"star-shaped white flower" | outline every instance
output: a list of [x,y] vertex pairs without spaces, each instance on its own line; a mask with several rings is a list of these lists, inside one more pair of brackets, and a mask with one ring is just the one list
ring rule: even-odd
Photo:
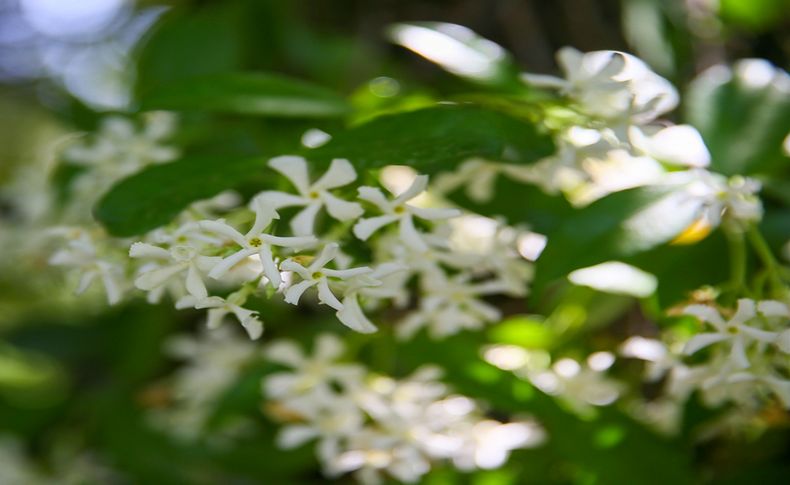
[[741,369],[750,367],[750,362],[745,349],[754,342],[760,342],[772,344],[777,342],[779,334],[775,332],[759,329],[747,324],[758,317],[758,310],[765,315],[769,314],[771,305],[765,305],[766,301],[758,304],[752,299],[739,299],[735,314],[729,320],[725,320],[715,308],[704,305],[691,305],[685,308],[684,313],[698,318],[714,327],[715,332],[707,332],[696,335],[687,342],[684,350],[684,354],[691,355],[708,346],[721,342],[727,342],[731,345],[730,358],[731,362]]
[[207,289],[200,274],[210,269],[220,262],[221,258],[200,255],[196,248],[186,245],[176,245],[168,250],[161,247],[141,242],[137,242],[130,247],[129,256],[133,258],[147,258],[158,260],[159,265],[141,273],[135,281],[135,287],[147,291],[153,291],[165,285],[172,279],[186,272],[185,288],[189,294],[199,299],[207,298]]
[[297,305],[303,293],[308,289],[314,286],[318,287],[318,297],[320,302],[340,311],[344,309],[344,305],[334,294],[329,286],[330,278],[340,280],[371,273],[372,269],[368,267],[362,267],[339,270],[326,268],[327,264],[334,260],[339,250],[337,243],[330,243],[325,246],[320,254],[306,267],[291,259],[281,262],[280,269],[286,271],[291,271],[299,275],[302,281],[293,285],[285,291],[285,301],[292,304]]
[[271,246],[290,247],[302,247],[314,244],[317,240],[312,236],[281,237],[263,233],[273,220],[279,217],[275,210],[265,204],[262,199],[254,199],[252,205],[256,215],[254,224],[246,234],[242,234],[222,220],[212,221],[201,221],[199,224],[201,228],[228,237],[242,247],[237,252],[225,258],[211,269],[208,275],[215,279],[220,279],[234,266],[251,255],[259,254],[264,274],[274,288],[278,288],[282,280],[271,250]]
[[416,178],[409,188],[392,200],[387,199],[380,189],[372,187],[359,187],[359,198],[375,205],[385,215],[361,219],[353,228],[354,235],[363,241],[368,239],[373,233],[385,226],[398,221],[401,240],[415,250],[424,251],[429,248],[414,225],[413,217],[429,220],[440,220],[455,217],[461,214],[459,210],[451,208],[422,208],[413,206],[406,203],[419,195],[426,189],[428,182],[428,176],[422,175]]
[[269,166],[290,180],[297,190],[299,195],[276,191],[269,191],[263,192],[257,196],[263,199],[276,209],[285,207],[300,206],[305,206],[290,222],[290,226],[295,235],[304,236],[313,234],[316,216],[321,208],[325,207],[330,216],[338,220],[343,221],[355,219],[363,214],[363,210],[360,204],[343,200],[332,194],[330,190],[347,185],[356,180],[357,174],[349,161],[344,159],[334,159],[326,173],[310,185],[308,173],[308,164],[304,158],[296,156],[281,156],[269,160]]

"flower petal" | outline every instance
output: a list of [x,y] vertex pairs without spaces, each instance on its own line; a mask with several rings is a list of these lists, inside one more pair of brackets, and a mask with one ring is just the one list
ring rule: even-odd
[[375,232],[381,228],[399,219],[398,216],[392,215],[383,215],[381,216],[360,219],[354,226],[353,231],[354,235],[359,239],[365,241]]
[[135,286],[140,289],[148,291],[156,288],[164,284],[170,279],[181,272],[186,268],[186,264],[181,263],[148,270],[140,275],[139,275],[135,281]]
[[336,257],[339,251],[339,245],[336,243],[329,243],[324,246],[321,252],[311,263],[307,269],[311,272],[315,272],[323,268],[331,261]]
[[300,299],[303,293],[309,288],[317,284],[317,281],[313,280],[305,280],[293,285],[286,290],[284,296],[284,301],[294,305],[298,305]]
[[783,302],[772,300],[765,300],[759,302],[757,306],[759,312],[765,316],[770,317],[785,317],[790,318],[790,308]]
[[129,248],[129,256],[132,258],[147,258],[170,259],[170,252],[163,248],[142,242],[136,242]]
[[738,300],[736,312],[728,322],[732,324],[743,324],[756,317],[756,308],[755,301],[747,298],[742,298]]
[[320,191],[344,186],[356,180],[357,175],[351,163],[345,159],[333,159],[329,168],[325,174],[317,181],[313,185],[311,189],[315,191]]
[[295,156],[280,156],[271,159],[268,164],[270,168],[275,170],[287,178],[297,189],[301,195],[307,195],[309,189],[308,166],[306,161],[303,157]]
[[380,189],[368,186],[358,187],[358,198],[371,203],[381,210],[382,212],[391,213],[393,206]]
[[429,220],[438,220],[451,218],[460,216],[463,213],[459,210],[454,208],[423,208],[411,206],[408,206],[410,212],[422,219]]
[[203,299],[208,296],[206,287],[201,277],[195,264],[189,264],[185,286],[189,293],[199,299]]
[[281,429],[277,436],[276,441],[277,446],[282,449],[294,449],[319,436],[319,431],[315,428],[305,425],[290,425]]
[[337,310],[342,310],[343,306],[341,302],[334,295],[329,287],[327,278],[321,278],[318,282],[318,298],[320,302],[329,306]]
[[732,345],[730,357],[733,362],[739,368],[747,368],[751,365],[746,354],[744,343],[741,338],[733,338],[732,341]]
[[403,192],[397,196],[393,202],[397,205],[414,198],[424,192],[428,184],[428,175],[419,175],[414,180],[410,186]]
[[308,204],[310,200],[306,197],[279,191],[265,191],[256,195],[254,199],[261,199],[266,204],[276,209],[287,207],[299,206]]
[[261,262],[263,267],[263,271],[265,275],[274,289],[278,289],[282,282],[281,275],[274,261],[273,255],[270,247],[267,243],[261,246],[259,253]]
[[294,368],[300,367],[305,362],[305,356],[299,347],[292,341],[283,340],[270,344],[265,351],[264,356],[267,360]]
[[243,260],[256,252],[256,248],[246,248],[240,250],[233,254],[225,258],[210,270],[208,276],[214,279],[220,279],[234,266]]
[[401,241],[408,246],[416,251],[422,252],[427,251],[428,247],[415,227],[413,220],[410,214],[408,214],[400,219],[399,229]]
[[313,355],[314,359],[318,361],[325,362],[332,361],[341,356],[344,351],[344,345],[341,339],[332,334],[326,333],[319,335],[316,339]]
[[344,297],[342,304],[343,308],[336,313],[337,318],[346,326],[355,331],[362,333],[375,333],[378,329],[366,316],[360,306],[356,295]]
[[334,219],[342,221],[351,220],[360,217],[364,212],[361,205],[355,202],[351,202],[343,200],[335,196],[328,192],[323,192],[321,196],[328,212]]
[[294,234],[298,236],[304,236],[313,235],[316,216],[321,207],[320,201],[313,201],[291,219],[290,226]]
[[225,223],[224,220],[218,220],[214,221],[200,221],[198,224],[201,229],[213,232],[227,237],[243,247],[247,245],[246,238],[234,228]]
[[704,322],[710,323],[718,329],[722,330],[726,324],[719,313],[715,308],[705,305],[694,304],[696,305],[690,305],[684,308],[683,312],[684,314],[694,316]]
[[728,337],[725,335],[717,333],[703,333],[694,336],[687,342],[682,352],[687,355],[691,355],[704,348],[715,343],[726,340]]

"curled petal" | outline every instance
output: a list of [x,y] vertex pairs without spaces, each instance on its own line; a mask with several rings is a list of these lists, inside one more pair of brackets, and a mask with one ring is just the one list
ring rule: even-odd
[[309,266],[309,271],[314,272],[322,268],[336,257],[339,251],[339,245],[336,243],[330,243],[325,245],[321,252]]
[[255,213],[255,220],[252,228],[248,231],[247,236],[248,237],[256,236],[262,233],[264,229],[268,227],[274,219],[278,219],[279,215],[271,205],[267,204],[265,200],[260,198],[254,198],[251,204],[251,208]]
[[290,271],[296,273],[304,279],[310,279],[312,274],[308,269],[296,262],[290,259],[280,262],[280,269],[283,271]]
[[342,304],[343,308],[336,313],[337,318],[346,326],[355,331],[362,333],[373,333],[377,331],[377,327],[366,317],[360,306],[356,295],[352,295],[344,297]]
[[759,302],[757,306],[759,312],[765,316],[770,317],[783,317],[790,318],[790,309],[786,304],[779,301],[771,300],[765,300]]
[[329,306],[337,310],[342,310],[343,306],[341,302],[334,295],[329,287],[327,278],[321,278],[318,282],[318,297],[320,302]]
[[259,254],[263,269],[263,271],[273,288],[277,289],[280,285],[282,281],[280,272],[275,264],[272,252],[270,246],[266,244],[263,244],[260,249]]
[[428,183],[428,175],[418,175],[412,183],[403,193],[399,194],[393,202],[396,205],[412,199],[416,197],[420,194],[425,191]]
[[303,293],[309,288],[315,285],[318,281],[310,280],[305,280],[293,285],[286,290],[284,296],[284,301],[294,305],[298,305],[300,299]]

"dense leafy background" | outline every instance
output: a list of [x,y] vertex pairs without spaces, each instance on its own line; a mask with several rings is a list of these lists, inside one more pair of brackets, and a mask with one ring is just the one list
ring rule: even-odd
[[[232,187],[247,192],[275,183],[265,165],[267,155],[301,152],[319,167],[334,157],[349,158],[363,171],[398,162],[431,174],[450,169],[469,156],[530,164],[553,150],[553,143],[536,126],[529,92],[514,91],[511,75],[515,65],[532,72],[553,72],[552,52],[567,43],[584,50],[607,48],[635,51],[687,92],[686,106],[675,116],[698,127],[712,150],[716,171],[786,178],[789,167],[777,148],[790,123],[787,94],[692,78],[711,63],[756,55],[788,67],[787,1],[724,1],[713,34],[695,24],[680,2],[655,0],[530,2],[490,1],[310,2],[237,0],[229,1],[179,1],[159,19],[133,53],[135,109],[164,108],[182,111],[183,129],[177,141],[185,150],[178,162],[152,168],[119,184],[103,199],[94,212],[113,234],[132,237],[168,221],[190,202]],[[32,455],[47,458],[51,441],[75,441],[99,452],[134,483],[322,483],[310,446],[288,453],[273,448],[275,425],[260,413],[259,380],[268,367],[251,368],[224,400],[216,420],[239,413],[252,417],[255,434],[227,450],[179,443],[147,427],[143,418],[151,385],[175,366],[160,352],[167,336],[199,326],[199,315],[133,302],[111,311],[76,306],[59,309],[21,274],[0,274],[1,308],[8,309],[0,327],[7,342],[0,351],[0,380],[0,429],[25,437]],[[446,377],[459,391],[488,401],[498,412],[528,412],[544,423],[552,439],[544,448],[516,453],[504,470],[464,475],[447,468],[434,471],[425,483],[568,483],[585,484],[786,483],[790,447],[786,425],[764,435],[696,443],[696,426],[713,413],[691,402],[680,438],[661,438],[614,409],[605,409],[594,419],[584,421],[522,381],[483,362],[477,352],[482,340],[466,334],[438,343],[420,337],[414,342],[380,350],[371,338],[345,334],[371,347],[378,369],[402,375],[429,359],[451,370]],[[585,342],[591,352],[617,341],[624,329],[656,316],[654,301],[641,302],[570,286],[563,278],[570,270],[612,259],[625,260],[659,276],[658,300],[667,307],[701,284],[722,282],[727,276],[725,246],[717,233],[692,246],[665,245],[681,228],[636,235],[628,223],[667,194],[639,189],[612,195],[580,211],[556,197],[500,179],[495,199],[480,206],[455,193],[452,198],[485,215],[503,215],[511,223],[527,223],[553,240],[539,264],[535,295],[512,311],[517,314],[543,313],[550,316],[540,326],[532,320],[487,333],[483,340],[549,348],[559,353]],[[486,83],[454,76],[386,41],[385,26],[414,19],[456,22],[504,45],[512,54],[498,81]],[[30,132],[56,123],[71,129],[93,129],[100,115],[43,76],[23,83],[11,78],[0,88],[2,157],[24,164],[26,146],[36,143]],[[304,342],[321,329],[339,330],[337,324],[307,310],[294,316],[282,306],[261,302],[269,339],[295,335]],[[788,182],[768,182],[765,231],[774,248],[790,237]],[[331,143],[311,150],[299,146],[300,134],[314,126],[334,135]],[[383,75],[399,80],[399,90],[392,96],[375,96],[375,79]],[[561,317],[581,304],[591,309],[569,329]],[[521,100],[507,109],[489,101],[499,94]],[[8,175],[0,164],[0,180]]]

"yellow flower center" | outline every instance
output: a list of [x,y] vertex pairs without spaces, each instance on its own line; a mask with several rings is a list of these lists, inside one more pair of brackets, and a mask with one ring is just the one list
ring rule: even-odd
[[254,237],[249,240],[249,242],[250,246],[255,247],[259,247],[263,244],[262,240],[258,237]]

